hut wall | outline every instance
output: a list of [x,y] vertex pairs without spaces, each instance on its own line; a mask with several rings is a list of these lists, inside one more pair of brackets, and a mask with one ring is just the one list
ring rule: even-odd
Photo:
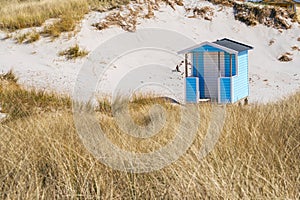
[[248,66],[248,51],[243,51],[238,54],[238,69],[237,76],[234,76],[233,79],[233,102],[235,102],[248,96],[249,94],[249,85]]

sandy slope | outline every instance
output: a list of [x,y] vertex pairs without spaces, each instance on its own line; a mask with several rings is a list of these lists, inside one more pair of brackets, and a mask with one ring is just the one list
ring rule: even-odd
[[[213,6],[216,11],[212,21],[188,17],[192,13],[187,13],[184,7],[177,6],[175,11],[170,7],[163,5],[159,11],[155,11],[155,19],[139,19],[138,30],[145,28],[157,28],[173,30],[185,35],[198,43],[205,41],[212,41],[226,37],[231,38],[252,45],[255,49],[251,51],[249,59],[251,84],[250,89],[250,102],[257,102],[264,103],[277,100],[295,92],[300,89],[300,52],[291,50],[292,46],[296,45],[300,47],[300,42],[296,41],[300,34],[299,24],[294,24],[292,29],[280,33],[278,30],[261,26],[249,27],[235,20],[231,9],[227,8],[218,13],[219,6]],[[13,69],[20,78],[20,82],[26,86],[31,86],[41,89],[52,90],[72,94],[77,75],[87,58],[70,61],[58,56],[58,52],[67,48],[76,43],[90,51],[94,50],[106,40],[124,32],[120,27],[113,27],[100,31],[96,30],[90,24],[101,21],[107,13],[99,13],[91,12],[82,22],[80,32],[74,37],[70,39],[63,37],[52,42],[44,38],[33,44],[27,44],[17,45],[12,39],[0,40],[0,71],[4,72]],[[183,81],[181,73],[172,71],[181,59],[173,55],[169,56],[158,51],[142,50],[123,56],[114,63],[110,65],[97,89],[97,93],[112,95],[122,78],[121,88],[130,87],[135,90],[146,91],[153,90],[157,93],[167,94],[167,96],[175,96],[178,100],[182,100],[183,90]],[[277,57],[286,52],[293,52],[293,61],[284,63],[278,61]],[[150,63],[158,63],[170,67],[160,70],[156,67],[149,68],[143,72],[140,67]],[[192,7],[198,6],[191,0],[185,2],[185,7]],[[157,83],[149,86],[143,86],[147,82]],[[273,38],[275,43],[269,47],[269,42]],[[5,37],[5,33],[0,33],[0,39]],[[206,2],[199,2],[200,6],[203,4],[212,5]],[[87,76],[86,80],[94,80]],[[133,82],[127,86],[125,82]]]

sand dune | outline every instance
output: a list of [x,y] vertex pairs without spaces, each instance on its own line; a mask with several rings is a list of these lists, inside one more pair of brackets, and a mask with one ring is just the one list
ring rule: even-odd
[[[197,3],[193,0],[185,0],[183,6],[175,6],[175,10],[166,5],[162,5],[158,11],[154,11],[154,18],[148,19],[138,19],[137,30],[141,30],[145,28],[155,28],[171,30],[184,35],[197,43],[205,41],[212,41],[226,37],[251,45],[255,48],[249,54],[250,74],[250,102],[265,103],[283,98],[295,92],[300,89],[300,51],[292,50],[292,46],[300,46],[300,42],[296,40],[300,37],[299,24],[294,23],[291,29],[281,31],[261,25],[250,27],[234,19],[233,10],[229,8],[221,8],[206,2]],[[18,76],[21,84],[27,87],[34,87],[39,89],[52,90],[63,93],[72,94],[77,76],[88,57],[82,59],[70,60],[58,56],[59,52],[68,48],[74,44],[78,44],[92,53],[103,42],[126,31],[116,25],[100,31],[91,25],[104,19],[113,10],[105,13],[92,12],[87,15],[82,22],[80,31],[74,36],[69,39],[66,34],[51,42],[48,38],[43,38],[33,44],[16,44],[13,39],[0,40],[0,71],[4,72],[13,69]],[[149,91],[168,96],[173,96],[180,101],[183,97],[183,80],[182,73],[174,71],[181,58],[173,54],[168,56],[159,51],[141,50],[124,56],[109,66],[96,90],[97,95],[111,95],[120,85],[120,81],[132,81],[133,85],[122,86],[121,91],[127,87],[143,92]],[[200,18],[190,18],[192,14],[186,9],[195,7],[208,6],[212,7],[214,14],[211,21]],[[143,71],[138,69],[148,63],[158,63],[167,67],[160,71],[157,67]],[[276,58],[289,51],[293,60],[289,62],[281,62]],[[5,37],[6,33],[0,32],[0,39]],[[158,83],[150,86],[143,83]],[[271,46],[270,40],[275,41]],[[86,80],[91,80],[89,76]],[[114,58],[106,58],[110,60]]]

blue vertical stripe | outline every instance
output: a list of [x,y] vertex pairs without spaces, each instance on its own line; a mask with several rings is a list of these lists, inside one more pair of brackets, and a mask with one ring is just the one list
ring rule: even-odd
[[229,78],[220,78],[220,83],[219,87],[220,91],[220,100],[218,100],[222,103],[227,103],[231,102],[231,79]]
[[197,103],[198,101],[199,88],[197,84],[198,82],[198,78],[196,77],[188,77],[185,79],[186,83],[186,102],[189,103]]
[[199,84],[200,94],[200,98],[204,98],[205,92],[204,93],[205,89],[204,73],[204,52],[199,52],[199,66],[198,70],[199,74],[198,73],[199,77]]

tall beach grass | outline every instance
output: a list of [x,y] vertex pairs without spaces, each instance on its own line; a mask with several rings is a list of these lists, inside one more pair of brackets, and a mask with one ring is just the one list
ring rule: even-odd
[[[0,102],[4,112],[12,116],[0,124],[0,199],[7,199],[299,199],[300,175],[300,92],[282,101],[265,105],[251,105],[247,106],[231,105],[226,108],[226,122],[220,138],[212,152],[202,160],[198,160],[197,156],[210,122],[211,105],[200,105],[201,123],[196,139],[184,156],[174,163],[161,170],[149,173],[137,174],[116,171],[104,165],[89,153],[78,136],[75,127],[69,98],[43,92],[25,90],[18,86],[14,77],[10,74],[0,79]],[[165,127],[154,137],[147,139],[138,139],[127,135],[119,130],[111,111],[108,100],[103,101],[100,109],[96,110],[96,115],[108,138],[116,145],[129,151],[138,152],[151,152],[172,141],[178,120],[178,106],[148,96],[143,98],[139,97],[130,103],[131,115],[138,125],[144,126],[149,122],[148,110],[155,103],[160,103],[166,110],[168,117]],[[18,109],[23,112],[12,112]]]

